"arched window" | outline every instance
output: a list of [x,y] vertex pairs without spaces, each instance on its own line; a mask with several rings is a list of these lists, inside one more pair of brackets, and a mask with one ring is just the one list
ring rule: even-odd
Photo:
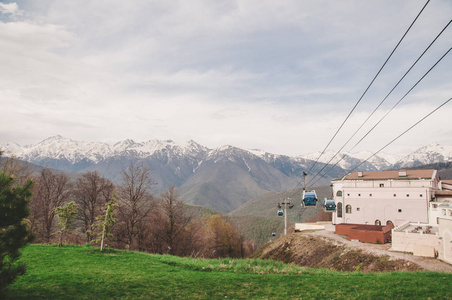
[[390,220],[389,219],[386,223],[386,225],[389,225],[394,223]]
[[381,221],[377,219],[376,221],[375,219],[375,225],[381,226]]
[[351,205],[347,205],[346,208],[346,213],[352,213],[352,209]]
[[342,204],[343,203],[339,202],[337,204],[337,216],[338,218],[342,218],[342,212],[343,214],[342,209]]
[[338,197],[342,197],[342,192],[340,189],[338,192],[337,190],[336,196]]

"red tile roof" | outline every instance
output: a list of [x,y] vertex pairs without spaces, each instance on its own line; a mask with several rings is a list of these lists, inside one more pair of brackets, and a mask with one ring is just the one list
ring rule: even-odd
[[[436,171],[432,169],[428,169],[426,170],[403,170],[406,172],[406,176],[399,176],[399,170],[382,171],[364,172],[354,172],[349,174],[342,178],[336,179],[334,180],[384,180],[391,179],[395,180],[418,179],[431,179]],[[358,173],[362,173],[362,177],[358,176]]]

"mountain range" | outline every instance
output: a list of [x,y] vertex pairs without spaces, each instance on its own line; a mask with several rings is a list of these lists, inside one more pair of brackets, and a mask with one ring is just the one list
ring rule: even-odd
[[[310,169],[321,153],[312,153],[293,157],[269,153],[262,150],[247,150],[227,145],[212,150],[193,141],[179,144],[171,140],[152,140],[145,142],[136,142],[132,140],[125,140],[112,145],[100,142],[76,141],[59,136],[54,136],[34,145],[23,146],[13,143],[0,146],[4,151],[4,156],[12,156],[37,165],[65,171],[76,172],[98,171],[101,175],[117,183],[121,183],[121,173],[132,163],[139,163],[148,166],[157,185],[154,192],[159,193],[174,184],[180,191],[183,198],[187,203],[209,207],[224,212],[232,211],[252,199],[268,192],[282,191],[300,187],[303,173]],[[452,147],[435,144],[429,144],[404,157],[379,153],[361,165],[360,170],[369,171],[398,168],[408,168],[428,164],[452,161]],[[336,165],[325,166],[337,152],[326,151],[312,169],[305,182],[307,182],[323,168],[327,175],[314,182],[318,185],[329,185],[331,179],[343,176],[350,170],[371,156],[372,152],[362,152],[350,154],[340,153],[336,156],[343,159]]]

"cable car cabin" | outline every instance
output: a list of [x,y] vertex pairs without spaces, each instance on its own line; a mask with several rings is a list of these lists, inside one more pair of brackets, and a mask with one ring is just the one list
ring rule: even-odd
[[283,211],[282,210],[278,210],[277,214],[279,215],[277,216],[283,216]]
[[332,199],[325,199],[324,204],[323,202],[323,207],[325,212],[332,212],[336,210],[336,205],[334,200]]
[[302,204],[302,206],[316,206],[318,199],[314,190],[312,191],[306,192],[308,191],[303,191]]

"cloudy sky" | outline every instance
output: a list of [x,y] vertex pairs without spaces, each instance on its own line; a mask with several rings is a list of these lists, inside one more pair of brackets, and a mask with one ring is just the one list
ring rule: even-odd
[[[422,0],[378,1],[261,0],[117,1],[72,1],[68,0],[6,1],[0,0],[0,144],[16,142],[22,145],[35,143],[58,134],[71,139],[112,143],[129,138],[139,142],[154,139],[171,139],[182,142],[192,139],[210,148],[228,144],[249,149],[263,149],[272,153],[296,155],[323,150],[397,43],[426,2]],[[452,15],[452,2],[448,0],[432,0],[428,5],[376,81],[331,145],[330,149],[339,149],[450,20]],[[452,96],[452,53],[449,53],[376,129],[355,150],[377,150]],[[404,154],[433,141],[452,146],[452,101],[389,147],[384,152]],[[349,148],[399,100],[452,45],[452,24],[436,42],[345,150]]]

